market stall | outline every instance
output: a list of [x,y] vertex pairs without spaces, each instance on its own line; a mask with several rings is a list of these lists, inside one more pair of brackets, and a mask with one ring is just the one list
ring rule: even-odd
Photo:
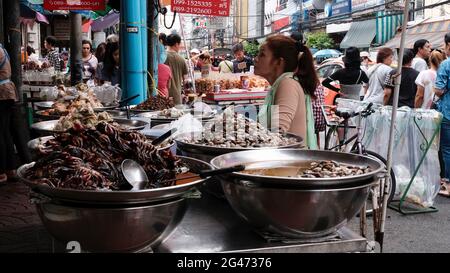
[[207,77],[199,78],[201,77],[195,79],[195,89],[197,94],[205,94],[202,98],[203,101],[209,104],[216,105],[242,104],[262,105],[263,103],[268,91],[269,84],[264,78],[247,73],[239,73],[235,74],[231,73],[209,73]]

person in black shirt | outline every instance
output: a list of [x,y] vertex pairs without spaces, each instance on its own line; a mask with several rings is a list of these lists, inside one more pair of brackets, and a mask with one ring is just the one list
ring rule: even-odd
[[242,44],[237,44],[233,46],[232,50],[235,57],[235,58],[236,59],[232,60],[233,64],[233,73],[240,73],[247,72],[250,70],[250,66],[254,65],[252,58],[249,57],[244,55],[244,49]]
[[[399,96],[398,107],[407,106],[414,109],[414,103],[417,90],[417,86],[415,82],[419,72],[411,67],[412,61],[414,57],[413,51],[407,48],[403,56],[402,69],[402,74],[400,86]],[[384,98],[384,105],[392,105],[393,101],[393,91],[395,87],[395,79],[398,75],[396,70],[392,70],[387,76],[385,81]]]
[[[337,92],[340,92],[341,97],[346,98],[360,100],[360,93],[363,83],[368,83],[369,80],[365,72],[361,70],[361,59],[359,50],[355,47],[349,47],[346,52],[346,54],[343,59],[345,68],[339,70],[334,73],[321,82],[323,86]],[[339,81],[340,89],[330,84],[334,81]]]

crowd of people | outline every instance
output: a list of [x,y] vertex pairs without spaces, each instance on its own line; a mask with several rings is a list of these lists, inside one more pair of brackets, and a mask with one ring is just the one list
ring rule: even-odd
[[[119,37],[118,35],[113,34],[107,37],[106,42],[99,43],[94,51],[92,42],[89,40],[84,40],[81,42],[82,46],[82,81],[86,83],[91,80],[93,84],[101,84],[108,82],[113,85],[120,84]],[[58,40],[53,36],[49,36],[45,38],[44,43],[45,53],[43,58],[39,58],[35,51],[31,46],[27,46],[25,62],[33,62],[39,67],[45,68],[52,67],[55,72],[70,73],[70,66],[69,53],[66,51],[59,52],[57,48],[58,44]]]

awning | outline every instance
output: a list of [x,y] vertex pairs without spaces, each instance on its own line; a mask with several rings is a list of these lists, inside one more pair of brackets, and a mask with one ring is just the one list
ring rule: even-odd
[[120,14],[115,12],[113,12],[103,17],[99,18],[94,21],[93,22],[91,26],[92,27],[92,31],[96,32],[97,31],[102,31],[102,30],[114,25],[118,23],[120,19]]
[[[450,32],[450,20],[440,20],[442,21],[429,22],[425,21],[424,23],[419,24],[407,29],[405,37],[405,48],[413,48],[414,42],[420,39],[424,39],[428,40],[431,44],[433,48],[437,48],[444,47],[444,37],[446,33]],[[400,48],[400,43],[401,33],[398,33],[394,38],[387,42],[384,46],[392,48]]]
[[331,33],[336,33],[345,32],[349,31],[350,28],[352,23],[350,21],[350,23],[332,24],[327,24],[326,27],[326,33],[330,34]]
[[376,23],[377,35],[376,33],[375,44],[382,45],[394,37],[396,33],[399,26],[401,26],[403,19],[403,14],[393,14],[393,12],[380,11],[376,13],[378,17]]
[[373,20],[361,21],[352,22],[351,27],[342,41],[339,48],[347,48],[352,46],[359,48],[369,48],[376,34],[376,21],[374,18]]

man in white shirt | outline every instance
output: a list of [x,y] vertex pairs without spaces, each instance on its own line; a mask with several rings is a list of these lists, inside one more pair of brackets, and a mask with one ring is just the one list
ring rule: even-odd
[[414,59],[413,60],[412,64],[412,68],[420,72],[428,69],[428,66],[426,61],[429,57],[431,52],[431,45],[428,40],[423,39],[419,39],[414,43],[414,47],[413,49],[415,54],[416,54]]

